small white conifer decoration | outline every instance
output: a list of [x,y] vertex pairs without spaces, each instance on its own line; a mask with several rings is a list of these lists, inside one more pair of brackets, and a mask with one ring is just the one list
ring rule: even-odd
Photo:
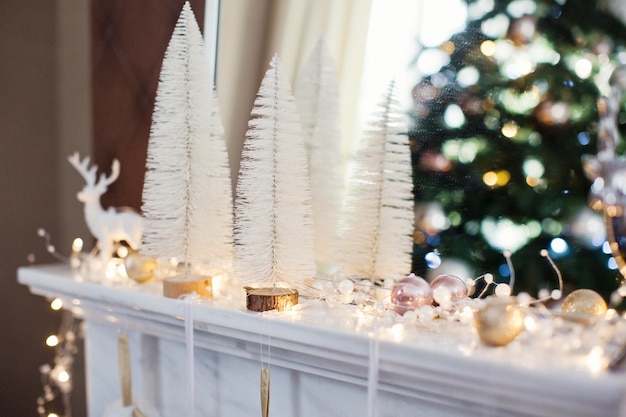
[[392,82],[373,119],[356,156],[353,172],[349,181],[341,233],[341,266],[347,275],[369,279],[382,279],[410,272],[414,214],[412,194],[412,170],[406,124],[400,111],[398,102],[394,97],[394,83]]
[[242,284],[263,287],[276,287],[284,283],[291,287],[300,288],[304,279],[313,277],[315,270],[313,255],[313,236],[311,216],[311,199],[306,154],[298,111],[288,83],[280,68],[279,57],[275,54],[263,79],[255,101],[243,150],[235,204],[235,274]]
[[343,187],[343,171],[340,144],[339,89],[338,80],[333,61],[323,37],[321,37],[306,63],[299,77],[295,93],[304,132],[310,173],[314,232],[314,253],[319,272],[323,273],[335,260],[335,250]]
[[185,265],[197,265],[228,268],[232,260],[232,194],[227,152],[216,96],[212,81],[212,72],[205,55],[202,36],[190,5],[186,1],[164,56],[157,93],[148,148],[147,167],[144,185],[142,210],[146,220],[146,228],[143,238],[143,247],[146,254],[162,259],[174,258]]

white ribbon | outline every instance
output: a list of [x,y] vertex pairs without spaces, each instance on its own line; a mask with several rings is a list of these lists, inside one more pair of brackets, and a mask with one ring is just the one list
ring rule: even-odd
[[369,345],[369,360],[368,379],[367,386],[368,404],[367,417],[375,417],[377,413],[377,404],[379,369],[379,346],[378,339],[374,336],[370,334]]
[[187,377],[187,417],[194,417],[195,411],[195,385],[194,362],[194,339],[193,304],[197,297],[195,293],[182,296],[184,303],[184,321],[185,331],[186,353]]

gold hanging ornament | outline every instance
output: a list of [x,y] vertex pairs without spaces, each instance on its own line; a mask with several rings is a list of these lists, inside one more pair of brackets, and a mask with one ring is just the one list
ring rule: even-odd
[[157,261],[153,258],[147,257],[136,251],[130,251],[124,260],[124,267],[129,278],[137,282],[141,283],[149,281],[152,277],[157,266]]
[[523,312],[516,303],[514,297],[496,297],[487,299],[485,305],[474,313],[475,326],[480,339],[483,343],[492,346],[504,346],[508,344],[516,338],[520,334],[524,327],[524,320],[525,316]]
[[122,394],[122,403],[123,407],[128,407],[132,405],[130,362],[128,334],[122,332],[118,334],[118,364],[120,376],[120,382]]
[[134,417],[146,417],[146,414],[134,403],[132,393],[130,352],[128,334],[121,331],[118,335],[118,367],[120,379],[121,396],[121,400],[115,401],[108,405],[104,411],[103,417],[119,417],[123,416]]
[[262,367],[261,372],[261,382],[260,386],[261,392],[260,391],[261,399],[261,409],[262,417],[268,417],[269,413],[270,388],[270,372],[268,367]]
[[564,300],[562,306],[562,311],[569,313],[585,314],[602,317],[606,314],[608,308],[606,303],[600,295],[594,291],[587,289],[578,289],[569,294]]

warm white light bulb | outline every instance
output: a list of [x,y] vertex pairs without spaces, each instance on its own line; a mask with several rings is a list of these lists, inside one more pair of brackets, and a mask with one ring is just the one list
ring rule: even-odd
[[537,322],[535,318],[531,316],[526,316],[524,320],[524,325],[527,331],[533,332],[536,330],[538,326]]
[[590,77],[592,73],[593,69],[593,65],[589,60],[585,58],[581,58],[576,62],[574,67],[574,71],[578,77],[582,79],[586,79]]
[[63,302],[60,298],[56,298],[54,299],[53,299],[50,305],[51,309],[56,311],[60,310],[63,306]]
[[116,276],[116,265],[115,260],[111,259],[106,265],[105,271],[105,275],[107,279],[114,279]]
[[55,335],[50,335],[46,340],[46,345],[50,347],[54,347],[58,345],[59,341],[59,338]]
[[212,284],[213,292],[217,295],[220,291],[226,278],[223,274],[217,274],[212,277]]
[[121,258],[125,258],[128,256],[129,252],[128,248],[125,246],[119,246],[117,250],[117,256],[119,256]]
[[58,381],[62,383],[67,382],[70,380],[70,376],[68,372],[65,370],[61,370],[58,375]]
[[600,346],[594,346],[589,353],[587,357],[587,364],[588,368],[593,374],[597,374],[607,367],[606,366],[604,356],[604,349]]
[[513,121],[509,121],[504,124],[501,129],[501,133],[506,137],[509,138],[513,138],[518,134],[519,130],[519,126]]
[[398,343],[402,342],[405,336],[405,328],[404,324],[399,323],[392,326],[391,331],[392,337],[394,341]]
[[72,251],[76,253],[79,252],[81,252],[84,244],[82,239],[80,238],[75,238],[72,243]]

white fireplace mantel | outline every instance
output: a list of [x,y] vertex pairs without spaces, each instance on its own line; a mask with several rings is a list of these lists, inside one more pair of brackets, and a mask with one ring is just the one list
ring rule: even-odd
[[474,332],[459,324],[425,329],[415,324],[390,323],[385,328],[385,317],[371,318],[358,313],[355,307],[314,302],[297,311],[285,313],[254,313],[246,311],[243,300],[217,297],[191,304],[162,297],[156,284],[105,284],[84,281],[65,264],[20,267],[17,278],[35,294],[63,299],[65,306],[84,320],[86,325],[85,337],[88,409],[90,417],[101,416],[108,404],[121,397],[117,364],[117,331],[129,333],[132,368],[133,396],[141,403],[156,407],[163,417],[187,416],[187,375],[184,312],[192,310],[194,331],[195,416],[243,417],[260,415],[259,380],[261,361],[270,357],[271,385],[270,416],[306,417],[397,416],[546,416],[626,416],[622,406],[626,383],[626,371],[593,374],[574,359],[528,352],[524,347],[490,348],[479,345]]

